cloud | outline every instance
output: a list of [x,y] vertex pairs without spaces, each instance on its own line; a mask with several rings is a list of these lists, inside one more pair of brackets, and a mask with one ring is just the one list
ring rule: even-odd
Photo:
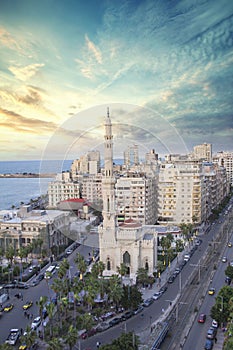
[[0,108],[0,114],[1,114],[3,118],[1,118],[0,127],[2,127],[13,130],[15,132],[32,133],[40,135],[45,132],[52,132],[57,126],[54,122],[49,122],[37,119],[29,118],[23,116],[11,110]]
[[6,29],[2,27],[0,27],[0,42],[1,44],[9,49],[15,50],[20,50],[21,48],[19,44],[18,43]]
[[38,72],[40,68],[44,67],[44,63],[40,64],[34,63],[36,64],[33,64],[23,67],[10,66],[8,69],[14,74],[16,78],[22,81],[25,81],[31,78]]
[[102,64],[102,56],[101,52],[88,37],[89,36],[85,35],[85,39],[86,43],[87,46],[89,51],[93,54],[96,60],[99,64]]

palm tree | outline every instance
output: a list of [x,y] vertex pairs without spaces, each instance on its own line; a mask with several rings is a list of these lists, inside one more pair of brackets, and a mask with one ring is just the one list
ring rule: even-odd
[[15,255],[15,253],[14,249],[12,245],[10,245],[6,250],[5,254],[6,258],[10,261],[10,265],[12,266],[13,259]]
[[119,303],[123,295],[123,287],[122,287],[120,278],[116,275],[112,275],[109,280],[109,296],[115,304],[116,308],[117,311]]
[[31,330],[29,326],[27,326],[26,331],[23,336],[20,337],[20,341],[21,343],[25,343],[28,349],[30,349],[33,344],[34,344],[37,337],[36,332]]
[[75,260],[75,263],[77,263],[77,267],[80,272],[80,280],[82,280],[87,268],[87,266],[83,256],[79,253],[78,252],[77,257]]
[[[46,296],[41,296],[39,300],[35,302],[37,303],[36,304],[39,308],[39,314],[42,321],[43,318],[43,310],[45,306],[46,301],[47,303],[48,297]],[[43,329],[43,339],[44,337],[44,327]],[[42,323],[43,325],[43,322]]]
[[0,350],[12,350],[12,345],[11,345],[7,343],[2,343],[4,344],[0,344]]
[[122,279],[122,277],[126,275],[128,270],[127,266],[125,265],[127,264],[121,263],[119,268],[119,266],[117,266],[117,271],[120,275],[121,277],[121,281]]
[[48,347],[45,349],[50,350],[62,350],[63,348],[63,344],[61,340],[57,338],[52,338],[48,343]]
[[55,305],[54,303],[49,303],[46,308],[48,313],[49,318],[50,332],[50,338],[53,334],[52,324],[53,322],[53,317],[54,313]]
[[78,338],[78,336],[77,329],[72,325],[70,325],[68,331],[67,335],[65,339],[65,343],[69,345],[70,350],[72,350],[72,349],[76,343]]

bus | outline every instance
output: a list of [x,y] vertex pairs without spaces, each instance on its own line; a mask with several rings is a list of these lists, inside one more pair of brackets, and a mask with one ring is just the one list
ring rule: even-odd
[[48,279],[52,276],[51,275],[55,273],[56,266],[52,265],[48,267],[45,272],[44,277]]

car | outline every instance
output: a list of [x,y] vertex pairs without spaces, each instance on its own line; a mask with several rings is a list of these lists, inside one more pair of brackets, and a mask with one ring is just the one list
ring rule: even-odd
[[134,314],[134,312],[132,311],[129,311],[125,312],[122,316],[122,320],[126,320],[133,316]]
[[231,278],[228,276],[226,276],[225,281],[229,286],[231,283]]
[[33,286],[37,286],[40,282],[38,279],[34,279],[36,280],[32,281],[32,283],[30,283],[30,286],[35,287]]
[[168,283],[173,283],[173,282],[175,279],[175,275],[171,275],[168,279]]
[[41,324],[41,320],[40,316],[37,316],[33,321],[31,325],[31,329],[34,330],[36,330],[39,326]]
[[178,275],[180,273],[181,269],[180,267],[176,267],[174,273],[176,275]]
[[28,301],[23,305],[23,309],[26,310],[32,306],[33,305],[33,301]]
[[37,278],[40,282],[41,281],[44,279],[44,275],[42,274],[41,274],[37,276]]
[[214,328],[218,328],[218,322],[217,321],[213,319],[212,322],[211,326]]
[[228,242],[228,247],[232,247],[232,243],[230,242]]
[[212,350],[214,344],[213,340],[209,339],[207,339],[205,345],[204,349],[207,350]]
[[144,307],[141,305],[139,305],[137,309],[134,310],[134,313],[135,315],[143,311]]
[[69,248],[66,252],[66,255],[68,255],[72,254],[73,251],[70,249]]
[[211,340],[215,339],[216,333],[217,333],[217,329],[213,327],[210,327],[208,331],[207,332],[207,336],[206,334],[207,339],[211,339]]
[[18,282],[17,287],[17,288],[22,289],[28,289],[29,287],[30,286],[26,283],[22,282]]
[[163,292],[159,291],[155,293],[154,293],[152,297],[155,301],[156,300],[163,294],[161,293]]
[[112,327],[118,324],[122,321],[121,317],[116,317],[109,322],[110,327]]
[[9,303],[5,306],[4,307],[4,312],[8,312],[13,309],[14,305],[10,303]]
[[149,298],[145,300],[144,299],[143,306],[147,307],[151,305],[153,303],[154,299],[153,298]]
[[167,288],[166,284],[165,286],[163,286],[160,290],[160,291],[162,294],[166,292]]
[[222,262],[225,263],[227,262],[227,257],[225,256],[222,257]]
[[198,318],[198,323],[205,323],[206,319],[206,314],[202,313],[201,313]]
[[215,288],[213,287],[211,287],[208,292],[209,295],[214,295],[215,293]]
[[233,261],[231,261],[230,264],[231,267],[233,267]]
[[101,332],[109,328],[110,326],[108,322],[102,322],[96,327],[96,331],[99,332]]
[[82,333],[81,338],[84,339],[88,338],[89,337],[94,335],[94,333],[95,335],[97,331],[96,328],[90,328],[92,329],[85,331],[86,332]]

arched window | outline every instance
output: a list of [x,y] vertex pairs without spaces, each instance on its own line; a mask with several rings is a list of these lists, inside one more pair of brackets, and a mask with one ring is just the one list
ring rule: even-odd
[[145,264],[145,268],[148,272],[149,269],[149,265],[147,260],[146,260]]
[[123,255],[123,263],[126,265],[130,265],[130,255],[127,250]]
[[110,271],[111,269],[111,265],[110,260],[111,259],[107,258],[107,270]]

